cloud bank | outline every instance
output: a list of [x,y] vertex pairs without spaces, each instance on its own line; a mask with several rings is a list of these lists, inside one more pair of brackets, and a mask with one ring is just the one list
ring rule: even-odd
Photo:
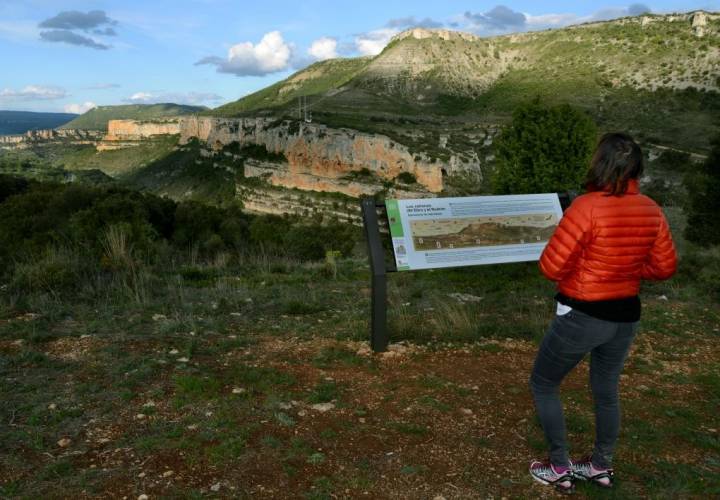
[[0,89],[0,100],[5,101],[24,101],[51,100],[61,99],[68,96],[67,92],[62,88],[53,86],[29,85],[20,90],[16,90],[8,88]]
[[285,70],[290,67],[292,52],[291,46],[285,42],[280,31],[273,31],[265,34],[257,44],[250,42],[245,42],[234,45],[228,50],[228,54],[226,58],[211,56],[200,59],[194,65],[213,65],[219,73],[227,73],[239,76],[261,76]]
[[335,38],[323,37],[313,41],[313,42],[308,50],[308,55],[316,61],[319,61],[336,58],[338,57],[338,43]]
[[122,101],[132,104],[145,104],[172,103],[190,105],[204,105],[207,103],[214,103],[224,100],[219,94],[204,92],[189,92],[185,93],[171,92],[137,92]]
[[[106,12],[99,10],[94,10],[86,13],[78,11],[64,11],[39,23],[38,27],[42,29],[39,35],[41,40],[48,42],[61,43],[86,47],[98,50],[108,50],[110,46],[86,35],[91,34],[97,36],[116,36],[117,33],[114,28],[118,23],[107,16]],[[80,35],[77,31],[85,33]]]
[[94,102],[88,101],[87,102],[76,104],[68,104],[64,106],[64,112],[78,114],[82,114],[98,106]]

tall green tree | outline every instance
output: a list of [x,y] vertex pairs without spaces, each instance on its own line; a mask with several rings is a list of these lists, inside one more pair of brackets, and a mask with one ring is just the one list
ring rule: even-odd
[[685,232],[686,239],[702,246],[720,245],[720,134],[712,142],[713,146],[709,156],[699,169],[695,172],[688,173],[685,178],[685,184],[688,192],[687,215],[687,224]]
[[566,104],[555,106],[547,106],[536,100],[520,106],[514,111],[511,123],[504,128],[495,143],[496,161],[496,169],[493,179],[493,191],[498,194],[511,194],[557,192],[580,189],[597,139],[598,132],[594,123],[586,114]]

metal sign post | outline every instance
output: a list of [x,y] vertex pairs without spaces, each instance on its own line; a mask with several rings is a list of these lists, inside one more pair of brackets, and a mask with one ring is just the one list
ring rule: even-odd
[[362,213],[366,238],[368,245],[368,251],[371,273],[371,347],[374,352],[386,352],[389,341],[389,335],[387,329],[387,272],[393,270],[386,267],[385,258],[377,213],[377,208],[384,208],[384,202],[378,202],[372,198],[365,198],[361,200]]

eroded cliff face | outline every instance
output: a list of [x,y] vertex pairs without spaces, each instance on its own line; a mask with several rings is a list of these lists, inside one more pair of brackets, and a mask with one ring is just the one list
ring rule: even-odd
[[175,135],[180,134],[181,123],[175,119],[166,119],[168,120],[148,121],[126,120],[108,120],[108,132],[97,146],[97,151],[103,151],[112,150],[139,145],[140,141],[159,135]]
[[22,149],[37,145],[56,143],[60,142],[67,144],[96,144],[102,137],[102,132],[76,129],[45,129],[43,130],[32,130],[25,133],[26,134],[0,136],[0,147],[15,149]]
[[241,145],[255,144],[263,146],[271,153],[284,155],[287,159],[287,164],[274,169],[266,169],[272,184],[321,191],[338,191],[354,196],[367,193],[358,186],[339,182],[355,174],[367,173],[383,181],[393,181],[402,173],[412,174],[420,185],[432,193],[441,191],[443,186],[442,165],[430,161],[422,155],[411,153],[408,148],[384,136],[367,134],[345,129],[332,129],[323,125],[272,120],[264,118],[230,119],[205,117],[185,117],[180,119],[181,144],[196,138],[217,149],[235,142]]
[[[154,136],[179,133],[181,146],[196,139],[205,145],[209,155],[235,143],[241,147],[258,145],[274,159],[245,158],[244,177],[261,177],[273,186],[320,192],[336,192],[355,197],[374,194],[383,189],[396,189],[402,194],[428,196],[443,190],[444,176],[470,169],[481,176],[481,160],[476,156],[450,155],[446,161],[431,158],[423,152],[412,151],[406,146],[383,135],[364,133],[349,129],[334,129],[321,124],[266,118],[222,118],[193,116],[150,122],[127,120],[111,120],[108,124],[108,133],[97,147],[102,151],[134,146]],[[473,139],[480,144],[493,140],[488,131]],[[440,146],[444,149],[449,137],[440,136]]]

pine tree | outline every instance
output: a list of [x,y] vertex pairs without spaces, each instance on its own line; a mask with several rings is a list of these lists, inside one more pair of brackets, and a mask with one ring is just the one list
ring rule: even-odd
[[556,192],[581,189],[582,185],[597,138],[597,128],[591,119],[582,112],[566,104],[552,107],[543,105],[537,100],[518,107],[513,114],[512,122],[503,129],[495,144],[497,162],[493,182],[493,189],[498,194],[510,194]]

